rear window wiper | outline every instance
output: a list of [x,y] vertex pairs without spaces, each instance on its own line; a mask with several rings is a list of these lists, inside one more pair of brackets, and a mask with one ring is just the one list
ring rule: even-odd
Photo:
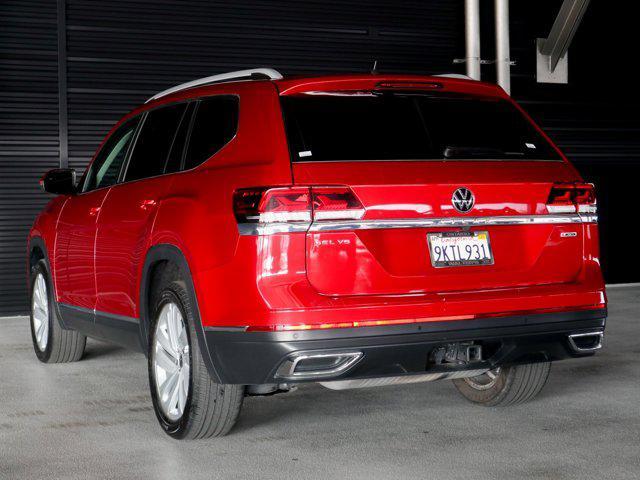
[[519,156],[524,156],[524,152],[507,152],[497,148],[468,146],[453,146],[449,145],[444,148],[443,154],[444,158],[465,158],[470,157],[493,158],[497,158]]

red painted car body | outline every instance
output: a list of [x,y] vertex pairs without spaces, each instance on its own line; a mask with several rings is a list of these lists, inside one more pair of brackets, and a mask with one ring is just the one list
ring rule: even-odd
[[[136,320],[145,315],[141,296],[146,258],[155,245],[171,245],[181,252],[189,267],[203,327],[236,327],[251,331],[285,331],[444,321],[463,321],[478,318],[537,313],[605,309],[606,301],[599,260],[597,224],[592,204],[587,216],[573,210],[571,221],[546,222],[545,217],[554,217],[547,204],[553,184],[582,184],[581,177],[561,153],[555,161],[503,161],[499,160],[292,162],[283,119],[281,97],[331,92],[356,92],[377,89],[436,89],[441,92],[501,98],[519,108],[499,87],[479,82],[446,78],[390,75],[357,75],[347,76],[225,83],[182,91],[147,103],[127,115],[114,128],[138,114],[162,105],[215,95],[233,95],[239,97],[239,121],[236,136],[208,160],[196,168],[53,199],[36,221],[29,239],[39,238],[48,255],[58,303]],[[234,194],[243,188],[301,186],[348,186],[365,210],[354,226],[347,220],[306,225],[294,231],[242,230],[234,212]],[[495,260],[492,265],[437,268],[431,265],[427,236],[430,232],[488,231]],[[452,192],[464,186],[475,194],[475,206],[463,214],[452,207]]]

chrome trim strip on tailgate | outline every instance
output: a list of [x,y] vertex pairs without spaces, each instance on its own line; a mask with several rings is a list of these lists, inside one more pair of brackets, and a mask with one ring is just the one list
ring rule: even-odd
[[290,223],[238,223],[238,230],[240,235],[257,235],[262,236],[283,233],[307,232],[311,224],[308,222],[294,222]]
[[366,220],[354,221],[350,220],[342,221],[325,221],[312,223],[309,230],[314,232],[347,230],[370,229],[411,228],[440,227],[462,227],[508,225],[551,224],[572,224],[594,222],[598,219],[593,215],[566,214],[568,215],[547,215],[513,216],[467,217],[447,217],[439,218],[405,219]]
[[306,222],[292,223],[254,224],[244,223],[238,225],[240,235],[269,235],[279,233],[344,231],[355,230],[406,228],[461,227],[513,225],[566,224],[597,223],[597,214],[557,214],[555,215],[529,215],[474,217],[450,217],[411,219],[346,220],[314,222],[310,224]]

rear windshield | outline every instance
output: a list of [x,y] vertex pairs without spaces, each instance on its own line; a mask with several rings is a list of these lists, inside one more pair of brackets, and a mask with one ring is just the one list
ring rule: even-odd
[[293,162],[312,161],[421,160],[475,159],[520,160],[559,160],[560,156],[527,119],[509,102],[498,98],[443,94],[424,94],[393,92],[339,92],[281,97],[286,130]]

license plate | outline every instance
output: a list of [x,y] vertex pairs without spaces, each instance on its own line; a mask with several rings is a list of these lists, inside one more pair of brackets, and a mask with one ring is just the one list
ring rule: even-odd
[[490,244],[489,235],[487,231],[476,231],[472,232],[451,232],[431,233],[427,235],[428,242],[432,266],[437,268],[444,267],[485,265],[492,265],[494,262]]

